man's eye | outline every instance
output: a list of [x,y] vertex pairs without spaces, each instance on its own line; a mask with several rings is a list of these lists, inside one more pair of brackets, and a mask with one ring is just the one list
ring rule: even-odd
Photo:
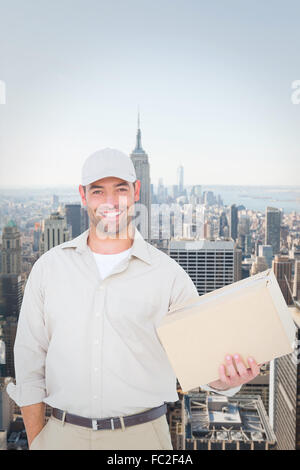
[[95,190],[93,194],[96,194],[102,192],[98,190],[96,192]]
[[121,192],[122,191],[127,191],[127,188],[119,188]]

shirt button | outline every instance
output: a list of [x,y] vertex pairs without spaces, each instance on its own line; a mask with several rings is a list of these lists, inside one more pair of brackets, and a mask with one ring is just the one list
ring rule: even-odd
[[96,314],[96,317],[100,317],[100,313],[98,311]]
[[99,288],[100,290],[104,290],[105,288],[104,284],[103,286],[102,284]]
[[94,368],[94,371],[97,372],[99,370],[96,366],[96,368]]
[[99,398],[95,395],[95,396],[92,397],[95,399]]
[[99,344],[99,340],[97,338],[94,342],[94,344]]

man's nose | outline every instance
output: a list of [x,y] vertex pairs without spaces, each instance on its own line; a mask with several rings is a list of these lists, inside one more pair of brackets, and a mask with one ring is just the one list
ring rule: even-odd
[[106,197],[104,201],[103,200],[103,204],[107,204],[105,205],[113,207],[118,207],[119,203],[119,199],[118,195],[114,195],[113,194],[109,195],[106,195]]

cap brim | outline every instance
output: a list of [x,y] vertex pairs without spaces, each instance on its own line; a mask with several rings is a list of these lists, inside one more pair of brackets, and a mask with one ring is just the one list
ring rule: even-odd
[[88,176],[83,178],[82,179],[82,185],[85,186],[101,179],[108,177],[116,177],[132,183],[136,181],[137,180],[136,176],[132,175],[117,174],[115,171],[114,174],[108,173],[104,173],[106,174],[101,173],[100,175],[93,175],[89,177]]

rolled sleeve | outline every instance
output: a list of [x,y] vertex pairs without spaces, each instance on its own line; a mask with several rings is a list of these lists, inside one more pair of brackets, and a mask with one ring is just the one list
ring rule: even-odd
[[45,368],[45,361],[49,343],[44,318],[44,307],[43,270],[41,257],[39,258],[33,266],[26,283],[22,304],[19,317],[15,342],[14,347],[14,361],[16,377],[16,384],[10,382],[7,386],[6,390],[9,396],[15,401],[18,406],[25,406],[42,402],[46,395]]
[[200,385],[201,389],[205,391],[210,391],[219,394],[229,397],[231,397],[233,396],[240,391],[241,387],[241,386],[234,387],[227,390],[221,391],[222,390],[217,390],[213,388],[208,385]]

